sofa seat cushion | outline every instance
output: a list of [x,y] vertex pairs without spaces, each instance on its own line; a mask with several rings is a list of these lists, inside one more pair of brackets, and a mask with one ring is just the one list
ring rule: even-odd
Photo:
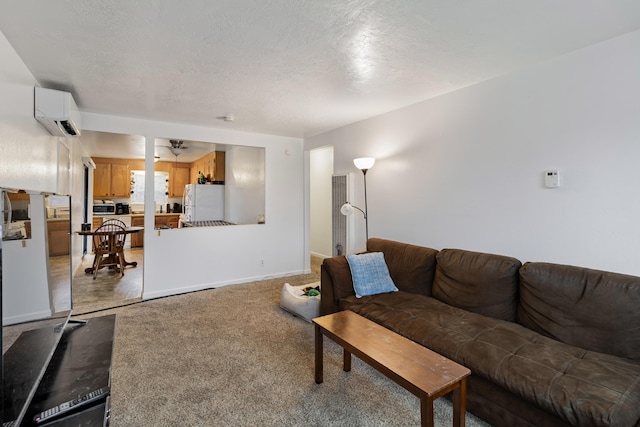
[[640,421],[640,364],[631,360],[585,350],[548,338],[517,324],[469,312],[446,304],[433,298],[400,291],[394,293],[371,296],[358,299],[352,296],[341,299],[341,307],[358,313],[471,369],[473,374],[489,380],[556,415],[574,426],[634,426]]

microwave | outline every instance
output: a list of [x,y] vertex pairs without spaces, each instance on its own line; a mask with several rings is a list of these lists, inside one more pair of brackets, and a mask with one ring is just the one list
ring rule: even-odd
[[93,206],[93,214],[98,215],[111,215],[116,213],[116,207],[115,203],[94,203]]

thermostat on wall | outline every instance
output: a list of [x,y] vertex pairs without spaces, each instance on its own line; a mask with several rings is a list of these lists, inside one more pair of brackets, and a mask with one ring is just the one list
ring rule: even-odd
[[558,170],[549,170],[545,172],[545,184],[547,188],[555,188],[560,186],[560,175]]

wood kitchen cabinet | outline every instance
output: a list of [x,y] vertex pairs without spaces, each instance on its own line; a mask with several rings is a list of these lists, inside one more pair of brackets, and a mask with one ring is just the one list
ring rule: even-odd
[[207,181],[211,181],[213,178],[214,173],[215,169],[215,156],[216,156],[215,152],[211,153],[204,157],[204,162],[203,167],[204,165],[203,173]]
[[94,230],[101,226],[103,222],[103,217],[99,216],[93,216],[92,219],[92,230]]
[[205,177],[208,181],[224,181],[225,177],[225,152],[213,152],[193,162],[191,166],[190,183],[197,183],[198,173],[202,172]]
[[97,163],[94,172],[94,187],[93,194],[94,198],[99,197],[109,197],[111,186],[111,169],[110,164],[101,164]]
[[179,220],[179,215],[155,215],[155,228],[157,229],[163,227],[177,228]]
[[57,220],[53,219],[47,220],[47,232],[49,252],[49,256],[69,255],[70,251],[70,240],[69,236],[70,230],[70,223],[69,219]]
[[175,166],[171,168],[169,181],[170,179],[170,193],[169,197],[182,197],[184,192],[185,185],[189,184],[190,178],[190,168],[188,167]]
[[[131,233],[131,248],[140,247],[144,247],[144,232]],[[144,216],[132,216],[131,221],[131,226],[137,226],[144,227]]]
[[198,182],[198,176],[199,172],[202,172],[204,168],[204,162],[200,159],[198,160],[197,160],[191,164],[190,175],[190,183],[195,184]]
[[18,193],[9,192],[5,193],[8,195],[10,201],[14,202],[17,201],[23,201],[30,202],[30,194],[28,193]]
[[179,215],[172,215],[167,217],[167,225],[172,228],[178,228],[179,219]]
[[225,181],[225,152],[216,152],[215,155],[214,170],[213,181]]
[[94,187],[93,198],[100,198],[104,197],[115,198],[130,198],[130,180],[131,180],[129,164],[124,162],[112,163],[104,163],[96,161],[96,168],[94,171]]
[[155,167],[156,172],[169,172],[169,192],[168,197],[175,198],[181,198],[183,195],[185,185],[190,183],[190,163],[166,162],[156,162]]

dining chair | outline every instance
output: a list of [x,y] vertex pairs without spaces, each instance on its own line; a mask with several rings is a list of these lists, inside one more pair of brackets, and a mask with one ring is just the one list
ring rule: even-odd
[[93,279],[95,280],[99,269],[106,267],[112,268],[121,273],[120,277],[124,276],[124,249],[126,234],[125,227],[115,223],[111,223],[107,222],[96,229],[93,233],[94,256],[93,269]]
[[107,219],[103,221],[102,225],[109,224],[115,224],[121,226],[122,228],[126,228],[127,227],[125,223],[123,221],[116,219]]

